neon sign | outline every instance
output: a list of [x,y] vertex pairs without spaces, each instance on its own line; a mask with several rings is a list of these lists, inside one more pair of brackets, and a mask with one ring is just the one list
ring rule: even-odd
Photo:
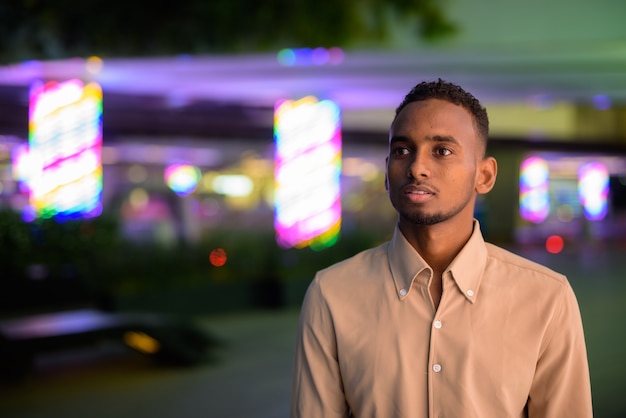
[[102,173],[101,154],[102,132],[102,90],[98,84],[92,83],[85,85],[78,79],[63,82],[35,83],[30,88],[28,172],[27,178],[31,208],[35,216],[43,218],[72,219],[98,216],[102,210]]
[[547,162],[540,158],[534,156],[523,161],[520,170],[520,195],[519,199],[520,207],[520,216],[525,219],[535,223],[540,223],[546,220],[549,213],[550,204],[548,192],[549,170]]
[[277,103],[275,107],[275,123],[274,127],[275,147],[275,227],[277,242],[283,248],[302,248],[309,246],[314,249],[329,247],[335,243],[339,235],[341,219],[341,196],[340,192],[341,158],[340,108],[330,100],[319,101],[315,98],[310,96],[296,101],[285,100]]
[[609,175],[607,167],[603,164],[598,162],[590,162],[581,166],[578,171],[578,191],[580,203],[582,204],[586,218],[593,221],[601,220],[606,216],[608,209],[607,201],[609,189]]

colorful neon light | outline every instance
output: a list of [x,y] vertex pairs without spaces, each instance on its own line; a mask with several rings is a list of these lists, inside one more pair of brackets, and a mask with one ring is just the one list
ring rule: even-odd
[[228,196],[235,197],[244,197],[250,195],[254,188],[254,184],[251,178],[245,175],[227,174],[217,176],[213,179],[212,184],[213,190],[217,193]]
[[320,249],[333,245],[338,238],[341,221],[341,196],[340,189],[341,167],[341,148],[340,109],[334,102],[327,100],[320,101],[310,96],[296,101],[287,100],[276,103],[274,132],[275,140],[275,228],[278,245],[285,248],[302,248],[308,246],[314,249]]
[[597,162],[590,162],[581,166],[578,171],[578,189],[579,199],[584,210],[584,214],[586,218],[593,221],[602,220],[607,214],[608,209],[609,173],[607,168],[604,164]]
[[345,55],[342,49],[337,47],[327,48],[319,47],[317,48],[298,48],[292,49],[288,48],[280,50],[277,55],[277,59],[280,64],[286,66],[312,66],[337,65],[343,62],[344,56]]
[[519,198],[520,208],[520,216],[524,219],[536,223],[541,223],[548,217],[550,205],[548,192],[549,170],[547,162],[540,158],[536,157],[532,157],[523,161],[520,170],[520,194]]
[[29,184],[30,184],[31,172],[33,164],[31,164],[28,144],[20,144],[13,147],[11,155],[12,163],[12,173],[13,177],[17,182],[20,192],[28,194],[30,193]]
[[200,169],[192,165],[184,164],[173,164],[165,168],[164,178],[166,183],[170,189],[180,196],[185,196],[190,194],[195,190],[201,175]]
[[102,173],[101,154],[102,132],[102,91],[99,85],[95,83],[84,84],[78,79],[63,82],[35,83],[30,88],[28,167],[19,168],[25,176],[30,194],[31,209],[36,217],[64,219],[87,218],[97,216],[102,212]]

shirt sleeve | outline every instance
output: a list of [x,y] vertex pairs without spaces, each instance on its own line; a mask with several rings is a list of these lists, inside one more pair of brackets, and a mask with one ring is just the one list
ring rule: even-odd
[[344,394],[342,381],[337,356],[337,348],[335,332],[331,314],[327,302],[322,295],[319,278],[316,276],[306,293],[300,315],[292,381],[291,418],[309,418],[318,417],[331,418],[348,417],[349,409]]
[[593,417],[591,390],[587,356],[581,317],[576,298],[570,284],[566,282],[546,333],[546,342],[542,347],[536,367],[535,375],[529,396],[528,405],[528,418],[548,418],[552,417],[589,418]]

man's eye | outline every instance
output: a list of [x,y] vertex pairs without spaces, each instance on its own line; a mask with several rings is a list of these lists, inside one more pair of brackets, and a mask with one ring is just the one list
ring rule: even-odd
[[442,156],[447,156],[453,153],[452,152],[452,151],[446,148],[439,148],[436,150],[436,154]]
[[399,156],[403,155],[407,155],[409,152],[410,151],[406,148],[402,147],[398,147],[392,150],[393,155]]

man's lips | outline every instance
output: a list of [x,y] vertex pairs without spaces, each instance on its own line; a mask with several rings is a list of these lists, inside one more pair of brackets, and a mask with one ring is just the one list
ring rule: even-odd
[[403,195],[413,202],[418,203],[424,202],[430,199],[435,195],[435,191],[431,188],[427,186],[421,185],[408,185],[404,187],[403,186],[402,191]]

